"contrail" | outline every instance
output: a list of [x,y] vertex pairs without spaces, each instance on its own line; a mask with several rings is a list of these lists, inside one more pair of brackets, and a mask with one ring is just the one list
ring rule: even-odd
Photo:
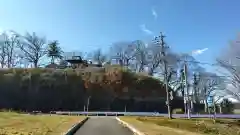
[[140,25],[140,29],[144,32],[149,35],[152,35],[154,33],[152,31],[146,28],[145,24],[141,24],[143,25]]
[[205,49],[200,49],[192,51],[192,55],[199,55],[208,50],[208,48],[203,48]]
[[152,15],[153,15],[156,20],[158,16],[158,15],[154,8],[152,8]]

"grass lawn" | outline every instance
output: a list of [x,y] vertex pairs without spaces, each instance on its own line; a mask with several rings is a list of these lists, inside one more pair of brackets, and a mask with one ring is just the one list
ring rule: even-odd
[[240,114],[240,109],[237,109],[235,110],[234,111],[235,114]]
[[205,134],[212,135],[240,135],[240,120],[234,120],[220,119],[216,120],[216,121],[215,125],[212,120],[208,119],[193,119],[189,120],[185,119],[174,119],[170,120],[166,118],[160,117],[126,117],[124,116],[119,118],[123,120],[134,126],[136,128],[141,131],[147,135],[201,135]]
[[75,124],[84,118],[84,116],[69,116],[51,115],[53,116],[47,115],[37,115],[21,114],[10,112],[0,112],[0,135],[60,135],[65,132]]

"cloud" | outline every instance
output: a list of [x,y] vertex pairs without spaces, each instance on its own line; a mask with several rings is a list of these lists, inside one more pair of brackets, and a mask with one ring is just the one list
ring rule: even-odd
[[192,55],[199,55],[208,50],[208,48],[203,48],[205,49],[200,49],[192,51]]
[[144,32],[149,35],[152,35],[154,33],[152,31],[146,28],[145,24],[141,24],[143,25],[140,25],[140,29]]
[[156,20],[158,16],[158,15],[154,8],[152,8],[152,15],[153,15]]

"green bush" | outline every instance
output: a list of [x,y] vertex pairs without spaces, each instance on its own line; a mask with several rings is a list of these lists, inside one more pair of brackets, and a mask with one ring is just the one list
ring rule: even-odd
[[233,114],[234,112],[234,104],[228,99],[223,99],[223,100],[220,105],[222,106],[222,113],[225,114]]

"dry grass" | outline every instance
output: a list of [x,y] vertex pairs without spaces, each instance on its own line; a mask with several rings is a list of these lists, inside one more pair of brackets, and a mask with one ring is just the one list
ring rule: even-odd
[[65,132],[70,128],[76,123],[83,119],[85,117],[73,116],[65,116],[51,115],[53,116],[47,115],[37,115],[21,114],[10,112],[0,112],[0,135],[60,135]]
[[141,131],[148,135],[198,135],[202,134],[215,135],[240,135],[240,121],[234,120],[230,120],[222,119],[216,120],[216,121],[215,125],[212,120],[208,119],[194,119],[190,120],[182,119],[174,119],[170,120],[166,118],[160,117],[119,117],[123,120],[129,123]]

